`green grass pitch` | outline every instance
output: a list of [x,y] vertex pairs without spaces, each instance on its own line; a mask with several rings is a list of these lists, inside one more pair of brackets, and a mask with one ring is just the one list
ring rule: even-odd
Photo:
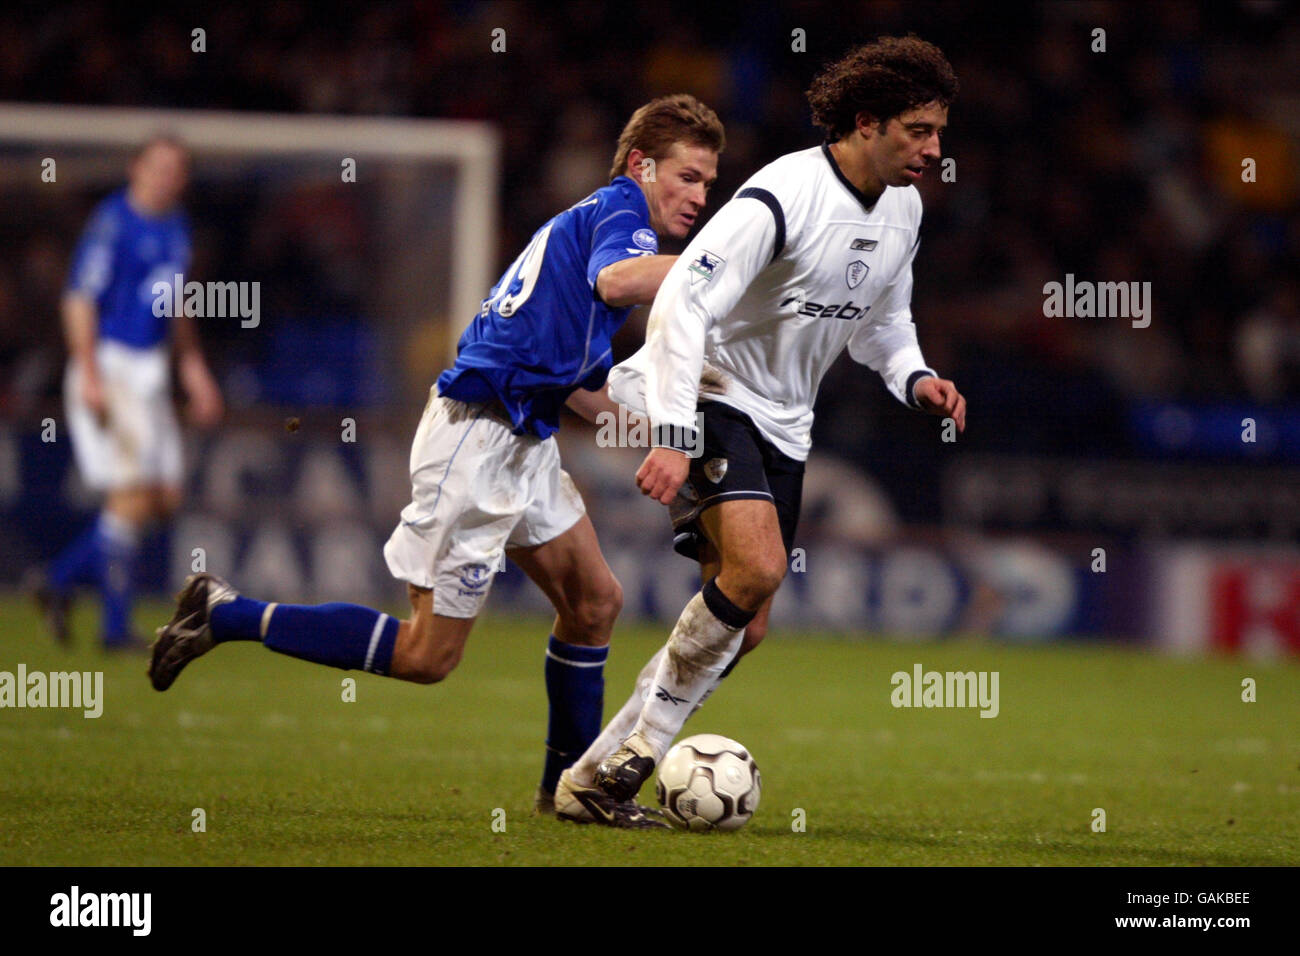
[[[142,656],[104,656],[85,639],[71,654],[52,647],[20,597],[0,599],[0,670],[103,670],[104,714],[96,720],[68,710],[0,709],[0,865],[766,864],[913,865],[1272,865],[1300,863],[1300,666],[1240,660],[1182,660],[1099,646],[1006,647],[971,641],[913,644],[774,632],[685,729],[731,735],[751,748],[763,774],[762,802],[752,823],[738,833],[621,832],[563,824],[531,815],[546,717],[541,655],[548,622],[494,616],[481,621],[459,670],[442,685],[424,687],[306,664],[248,645],[223,646],[191,666],[166,694],[150,689]],[[1001,714],[982,720],[976,710],[894,709],[889,676],[918,662],[928,670],[998,670]],[[621,626],[607,670],[607,707],[621,703],[642,663],[666,636],[660,628]],[[150,629],[168,615],[157,603],[137,615]],[[1258,702],[1241,701],[1244,677],[1256,679]],[[356,702],[341,700],[345,676],[356,677]],[[1106,832],[1092,832],[1093,808],[1106,810]],[[192,832],[193,809],[206,812],[206,832]],[[78,614],[79,634],[91,631],[88,609]],[[795,810],[803,810],[807,830],[794,832]]]

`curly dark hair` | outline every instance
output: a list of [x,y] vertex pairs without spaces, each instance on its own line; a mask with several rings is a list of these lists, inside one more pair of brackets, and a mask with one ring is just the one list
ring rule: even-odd
[[825,66],[816,76],[806,94],[812,109],[814,123],[826,130],[828,142],[837,140],[856,129],[856,115],[864,111],[883,124],[904,111],[936,101],[943,106],[950,105],[958,93],[958,78],[940,49],[910,33],[907,37],[882,37],[869,44],[853,48],[837,60]]

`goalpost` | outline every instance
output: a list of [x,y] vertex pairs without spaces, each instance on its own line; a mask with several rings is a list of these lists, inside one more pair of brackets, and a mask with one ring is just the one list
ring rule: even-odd
[[[60,147],[125,149],[137,145],[154,132],[169,131],[187,141],[198,159],[244,157],[270,161],[277,157],[320,164],[316,175],[340,178],[343,159],[356,160],[358,181],[367,178],[366,160],[411,168],[401,177],[409,188],[421,165],[442,164],[455,168],[452,207],[449,217],[450,253],[446,314],[453,327],[450,343],[475,314],[494,277],[500,137],[492,124],[468,121],[73,106],[0,103],[0,149],[24,149],[35,156],[57,156]],[[34,189],[40,188],[40,164],[23,172]],[[20,173],[10,161],[3,177],[11,188]],[[119,182],[124,174],[116,160],[105,173]]]

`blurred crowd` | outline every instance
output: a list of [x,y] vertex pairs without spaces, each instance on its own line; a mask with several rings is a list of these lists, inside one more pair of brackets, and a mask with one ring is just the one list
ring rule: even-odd
[[[963,85],[944,142],[954,181],[927,175],[922,246],[915,269],[914,313],[930,363],[958,382],[971,402],[971,449],[1124,454],[1126,403],[1154,397],[1283,405],[1300,397],[1300,202],[1297,197],[1300,16],[1285,3],[1050,3],[1033,6],[812,0],[775,3],[434,2],[358,4],[278,0],[264,4],[133,6],[94,1],[0,11],[0,100],[66,103],[483,119],[498,123],[505,141],[499,260],[503,267],[541,221],[604,182],[618,131],[630,111],[655,94],[689,90],[716,108],[729,136],[711,206],[716,209],[753,170],[784,152],[819,143],[802,94],[820,63],[877,34],[915,32],[945,49]],[[57,337],[57,298],[67,253],[81,223],[9,222],[0,269],[0,359],[8,381],[22,354]],[[904,410],[882,400],[879,380],[845,359],[832,369],[819,406],[819,443],[852,459],[874,458],[906,429]],[[1152,324],[1139,330],[1122,318],[1044,318],[1042,286],[1070,274],[1084,280],[1152,282]],[[203,29],[204,53],[193,52],[194,29]],[[631,327],[620,348],[630,352],[639,330]]]

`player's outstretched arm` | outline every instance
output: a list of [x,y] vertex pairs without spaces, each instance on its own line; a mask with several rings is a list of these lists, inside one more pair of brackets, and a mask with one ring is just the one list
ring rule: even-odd
[[664,278],[678,257],[670,255],[649,255],[623,259],[603,268],[597,276],[596,291],[601,300],[611,307],[618,308],[652,303]]
[[[580,388],[571,393],[566,400],[566,405],[582,418],[595,424],[600,424],[599,416],[604,413],[617,419],[620,406],[608,396],[608,384],[604,384],[600,389],[592,391]],[[630,426],[640,417],[629,409],[623,413],[628,416]]]

